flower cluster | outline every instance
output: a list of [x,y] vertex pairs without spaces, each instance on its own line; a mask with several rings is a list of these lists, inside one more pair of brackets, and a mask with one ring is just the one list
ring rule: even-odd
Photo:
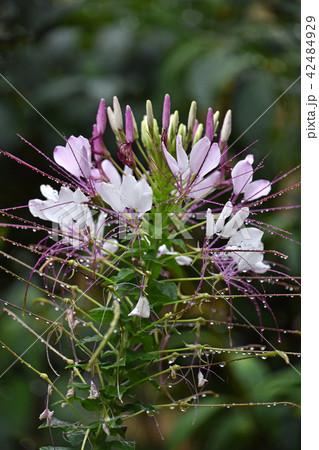
[[[198,359],[195,385],[188,381],[195,391],[188,401],[196,400],[210,380],[210,356],[200,344],[200,328],[207,319],[195,317],[196,331],[193,347],[178,348],[169,362],[163,354],[172,334],[184,325],[184,314],[213,301],[218,297],[229,299],[230,309],[227,324],[232,327],[232,291],[252,300],[261,321],[259,303],[266,307],[276,320],[262,290],[246,277],[259,279],[261,275],[281,274],[281,266],[267,258],[266,253],[277,256],[278,252],[265,249],[262,240],[267,225],[257,220],[258,206],[281,191],[270,195],[271,187],[277,180],[268,181],[258,177],[263,161],[254,166],[254,155],[243,150],[234,165],[228,144],[231,132],[231,112],[227,111],[220,128],[218,112],[208,109],[205,124],[198,122],[196,102],[191,103],[187,124],[180,123],[178,111],[171,113],[170,97],[165,95],[161,125],[154,119],[151,101],[146,102],[146,112],[139,129],[130,106],[126,106],[124,119],[118,99],[114,96],[113,109],[101,99],[91,137],[73,136],[54,149],[51,164],[58,175],[50,178],[61,185],[57,189],[50,184],[40,185],[42,199],[31,199],[28,204],[29,213],[41,223],[27,222],[45,233],[35,249],[39,258],[30,274],[29,285],[34,272],[43,277],[49,303],[66,318],[66,337],[71,340],[72,358],[59,354],[67,362],[71,373],[66,395],[61,395],[62,407],[71,406],[78,400],[85,409],[98,411],[100,419],[88,428],[81,425],[79,429],[94,442],[112,442],[112,436],[124,436],[120,423],[126,413],[146,409],[138,400],[133,408],[129,402],[134,396],[134,388],[148,378],[146,363],[158,364],[158,388],[165,386],[167,378],[188,380],[188,369],[173,363],[181,350],[192,358],[192,365]],[[47,401],[45,410],[39,418],[47,420],[47,426],[62,427],[49,409]],[[107,149],[103,140],[108,121],[115,137],[115,147]],[[88,397],[77,397],[77,386],[73,378],[78,376]],[[192,291],[186,288],[182,281],[192,281]],[[64,426],[63,431],[74,432],[72,425]],[[86,334],[89,328],[95,335]]]

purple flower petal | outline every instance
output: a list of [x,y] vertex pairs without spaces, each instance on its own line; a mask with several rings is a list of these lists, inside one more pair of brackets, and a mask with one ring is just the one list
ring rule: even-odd
[[100,102],[96,118],[96,126],[97,134],[101,136],[104,134],[106,126],[106,115],[105,100],[102,98],[100,101]]
[[70,173],[78,178],[82,177],[86,178],[90,178],[91,168],[91,147],[88,140],[82,136],[77,137],[71,136],[68,140],[66,146],[57,146],[54,150],[54,161]]
[[190,168],[193,173],[197,173],[199,178],[201,178],[206,174],[216,167],[219,163],[220,159],[220,151],[217,143],[212,144],[207,136],[205,136],[196,143],[192,149],[190,156]]
[[262,180],[257,180],[252,182],[248,184],[244,190],[244,200],[248,201],[252,201],[263,196],[267,196],[271,189],[271,185],[269,181],[268,180],[260,179]]
[[186,171],[188,166],[188,157],[182,145],[182,137],[179,133],[176,138],[176,153],[179,170],[180,174]]
[[237,195],[244,191],[244,190],[252,180],[253,174],[252,164],[253,162],[253,155],[249,155],[243,160],[238,162],[234,167],[231,174],[232,178],[234,193]]
[[126,106],[125,121],[126,127],[125,129],[126,133],[126,137],[127,143],[133,143],[134,141],[134,126],[131,108],[128,106]]
[[192,187],[190,192],[189,195],[191,198],[200,198],[206,196],[207,194],[212,192],[219,183],[220,179],[220,171],[214,171],[213,173],[209,175],[205,178],[200,179],[199,182],[195,183]]
[[177,175],[180,171],[179,166],[177,162],[173,156],[168,152],[163,142],[162,143],[162,149],[169,167],[174,176],[178,176]]

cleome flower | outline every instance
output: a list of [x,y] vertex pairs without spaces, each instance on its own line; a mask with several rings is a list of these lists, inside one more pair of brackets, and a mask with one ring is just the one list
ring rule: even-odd
[[92,239],[96,241],[96,245],[101,257],[107,252],[115,253],[118,248],[116,239],[109,239],[105,241],[103,238],[105,222],[107,215],[101,211],[96,222],[94,221],[92,212],[87,204],[89,200],[78,188],[75,192],[66,187],[62,187],[59,193],[49,185],[40,185],[40,191],[47,200],[33,199],[29,201],[29,209],[32,215],[41,219],[53,222],[58,225],[63,236],[63,242],[68,243],[77,248],[83,245],[87,246]]
[[254,171],[252,167],[254,161],[254,157],[252,154],[248,154],[245,159],[238,162],[234,167],[231,173],[234,194],[237,196],[243,193],[245,201],[251,201],[266,195],[271,191],[271,185],[269,181],[263,179],[252,181]]
[[88,179],[90,177],[92,165],[91,160],[92,154],[91,150],[91,146],[88,140],[82,136],[74,137],[76,136],[71,136],[67,141],[66,146],[59,146],[55,147],[53,155],[55,162],[77,178],[84,178]]
[[152,208],[153,196],[153,191],[145,179],[140,179],[138,182],[132,174],[123,175],[122,180],[113,178],[113,183],[107,183],[103,182],[99,184],[98,191],[103,200],[110,205],[114,212],[123,212],[127,209],[135,209],[138,213],[143,214]]
[[160,246],[158,250],[157,257],[159,257],[163,255],[179,255],[175,257],[176,262],[181,266],[186,266],[190,265],[193,261],[193,259],[191,257],[182,255],[181,256],[179,252],[173,250],[173,248],[170,249],[172,250],[168,250],[167,246],[164,244]]
[[199,198],[204,196],[211,192],[220,179],[220,172],[216,171],[204,178],[211,171],[218,166],[221,156],[220,150],[217,143],[212,143],[207,136],[200,139],[192,148],[189,158],[182,144],[182,137],[179,133],[176,138],[176,159],[168,152],[164,143],[162,141],[162,149],[169,167],[176,181],[176,185],[180,191],[185,190],[188,196],[192,198]]
[[261,240],[263,232],[257,228],[251,227],[246,228],[244,227],[232,235],[225,249],[228,250],[232,250],[229,254],[237,265],[239,273],[240,272],[251,270],[260,274],[265,273],[271,267],[263,262],[263,252],[264,246]]
[[128,315],[129,316],[138,316],[142,318],[149,318],[150,316],[150,306],[149,302],[146,297],[141,295],[135,307]]

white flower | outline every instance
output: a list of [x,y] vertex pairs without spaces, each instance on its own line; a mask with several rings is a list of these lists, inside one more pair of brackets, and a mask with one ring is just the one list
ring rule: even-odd
[[78,228],[81,229],[87,226],[93,227],[93,219],[89,208],[86,204],[89,200],[82,192],[80,189],[73,191],[67,187],[62,187],[59,193],[49,185],[41,185],[40,188],[41,192],[46,199],[47,200],[34,199],[30,200],[28,205],[31,213],[34,217],[38,217],[42,219],[57,223],[62,227],[67,226],[71,223],[75,223]]
[[216,234],[225,239],[229,238],[235,234],[238,229],[242,226],[249,215],[249,207],[243,207],[238,211],[225,223],[226,219],[230,217],[233,210],[232,202],[227,202],[224,207],[215,223],[213,214],[212,214],[210,209],[207,210],[206,217],[206,236],[211,237]]
[[239,272],[251,270],[257,273],[264,273],[271,267],[263,262],[263,252],[264,246],[261,240],[263,233],[261,230],[253,227],[246,228],[244,227],[233,235],[229,240],[226,247],[226,250],[233,250],[228,253],[237,264]]
[[39,419],[42,420],[46,419],[47,421],[47,426],[50,426],[54,412],[49,410],[47,406],[46,409],[40,414]]
[[202,370],[199,370],[198,375],[198,387],[200,388],[204,386],[208,381],[209,380],[205,379],[201,371]]
[[107,216],[104,212],[100,213],[97,222],[94,222],[91,210],[86,203],[90,200],[78,189],[74,192],[66,187],[62,187],[59,193],[49,185],[41,185],[40,190],[46,200],[35,199],[29,200],[29,210],[34,217],[38,217],[58,224],[63,236],[63,241],[70,244],[76,248],[91,240],[97,240],[97,245],[100,251],[114,253],[118,250],[117,240],[112,238],[105,240],[104,235],[105,220]]
[[146,297],[142,296],[141,295],[135,307],[128,315],[129,316],[138,316],[144,318],[149,318],[150,316],[150,305]]
[[170,249],[172,250],[168,250],[167,246],[164,244],[160,246],[158,250],[157,257],[159,257],[162,255],[178,255],[180,256],[175,257],[176,262],[181,266],[187,266],[191,264],[193,260],[189,256],[179,255],[181,254],[178,252],[173,250],[173,248]]
[[113,210],[117,212],[122,212],[127,208],[133,208],[141,214],[143,214],[151,209],[153,200],[153,193],[151,188],[148,184],[145,179],[137,181],[134,176],[129,174],[124,176],[120,185],[118,184],[107,183],[103,182],[98,187],[98,191],[103,200],[110,205]]

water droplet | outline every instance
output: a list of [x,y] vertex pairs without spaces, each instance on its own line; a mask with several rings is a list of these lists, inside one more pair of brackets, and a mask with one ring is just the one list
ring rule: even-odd
[[222,368],[226,366],[226,362],[222,361],[224,362],[219,363],[219,366]]

